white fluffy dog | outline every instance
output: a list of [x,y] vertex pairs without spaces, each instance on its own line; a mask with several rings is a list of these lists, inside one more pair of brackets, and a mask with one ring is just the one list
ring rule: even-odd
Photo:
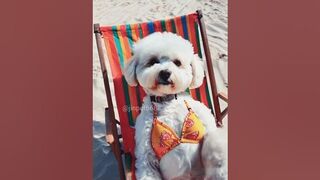
[[[134,47],[134,55],[124,69],[124,75],[129,85],[135,86],[139,84],[143,87],[147,94],[144,100],[141,112],[137,118],[135,128],[136,128],[135,135],[136,147],[135,151],[136,159],[136,176],[138,180],[175,179],[199,179],[222,180],[227,179],[227,151],[226,144],[220,134],[221,130],[215,126],[215,120],[209,109],[203,104],[193,99],[188,94],[184,93],[187,88],[197,88],[202,84],[204,76],[204,70],[202,62],[194,52],[190,42],[175,34],[166,32],[162,33],[157,32],[150,35],[137,42]],[[167,125],[175,132],[177,136],[181,137],[183,125],[188,112],[185,102],[186,101],[194,113],[198,116],[205,128],[205,133],[202,139],[199,143],[181,143],[158,159],[152,146],[151,136],[154,119],[154,113],[153,105],[156,107],[157,119]]]

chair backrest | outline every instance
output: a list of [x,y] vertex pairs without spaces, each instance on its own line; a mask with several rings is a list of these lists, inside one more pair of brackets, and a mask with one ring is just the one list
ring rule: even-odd
[[[116,102],[119,112],[120,123],[125,153],[129,153],[134,158],[134,128],[135,120],[138,115],[145,93],[141,87],[130,87],[127,83],[122,73],[122,70],[125,64],[129,60],[132,55],[132,49],[134,42],[154,32],[162,32],[166,31],[175,33],[190,41],[194,47],[194,51],[202,58],[202,54],[200,42],[199,24],[198,13],[193,13],[188,15],[177,17],[170,19],[143,23],[112,26],[104,26],[100,27],[100,31],[104,39],[105,45],[110,66],[115,89]],[[198,100],[205,104],[212,110],[212,102],[210,96],[207,78],[205,76],[203,83],[199,88],[187,90],[193,98]],[[134,167],[133,161],[130,166]]]

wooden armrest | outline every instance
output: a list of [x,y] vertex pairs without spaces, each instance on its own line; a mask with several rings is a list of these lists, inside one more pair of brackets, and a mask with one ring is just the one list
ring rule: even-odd
[[[105,115],[106,131],[106,142],[112,146],[115,141],[115,133],[117,134],[117,132],[112,132],[113,131],[111,125],[112,127],[112,122],[110,122],[109,112],[109,108],[105,108]],[[116,119],[115,118],[113,122],[116,124],[119,124],[120,126],[120,122]],[[117,131],[116,128],[115,131]]]
[[222,92],[221,91],[218,95],[219,99],[220,98],[226,102],[228,102],[228,95]]
[[108,132],[107,131],[106,138],[106,142],[109,144],[113,144],[114,142],[114,137],[112,133]]

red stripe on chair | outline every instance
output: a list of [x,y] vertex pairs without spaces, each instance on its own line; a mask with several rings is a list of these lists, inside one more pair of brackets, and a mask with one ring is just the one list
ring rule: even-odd
[[170,19],[165,21],[166,29],[168,32],[172,32],[173,31],[171,23],[171,20]]
[[195,20],[195,16],[191,15],[189,15],[188,17],[187,15],[187,20],[188,24],[187,25],[188,27],[189,37],[194,49],[194,51],[196,54],[200,52],[199,51],[197,45],[196,39],[197,37],[195,32],[194,25],[196,23]]
[[143,23],[141,24],[141,28],[143,36],[143,37],[147,36],[149,33],[148,27],[147,23]]
[[156,21],[154,22],[155,32],[162,32],[161,23],[160,21]]
[[[194,26],[195,20],[193,15],[189,15],[185,18],[187,19],[187,23],[188,33],[189,41],[192,43],[194,50],[195,53],[198,53],[197,43],[196,42],[196,38],[197,38],[195,33]],[[195,99],[197,99],[196,90],[194,89],[190,89],[190,95]]]
[[209,107],[208,104],[209,106],[207,98],[206,89],[207,85],[206,78],[205,78],[202,85],[199,87],[200,92],[201,102],[203,103],[208,107]]
[[183,27],[182,24],[181,17],[176,17],[175,19],[174,17],[175,27],[176,25],[177,34],[183,37],[184,37]]

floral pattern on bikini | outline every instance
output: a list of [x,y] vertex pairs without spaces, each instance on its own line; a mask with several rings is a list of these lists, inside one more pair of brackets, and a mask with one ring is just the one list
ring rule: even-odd
[[201,121],[188,105],[188,104],[185,100],[185,103],[189,111],[187,115],[183,124],[181,138],[176,134],[173,129],[164,123],[158,120],[157,113],[155,105],[153,105],[154,119],[151,134],[151,144],[157,158],[160,159],[167,153],[181,143],[199,143],[203,138],[205,132],[205,128]]

